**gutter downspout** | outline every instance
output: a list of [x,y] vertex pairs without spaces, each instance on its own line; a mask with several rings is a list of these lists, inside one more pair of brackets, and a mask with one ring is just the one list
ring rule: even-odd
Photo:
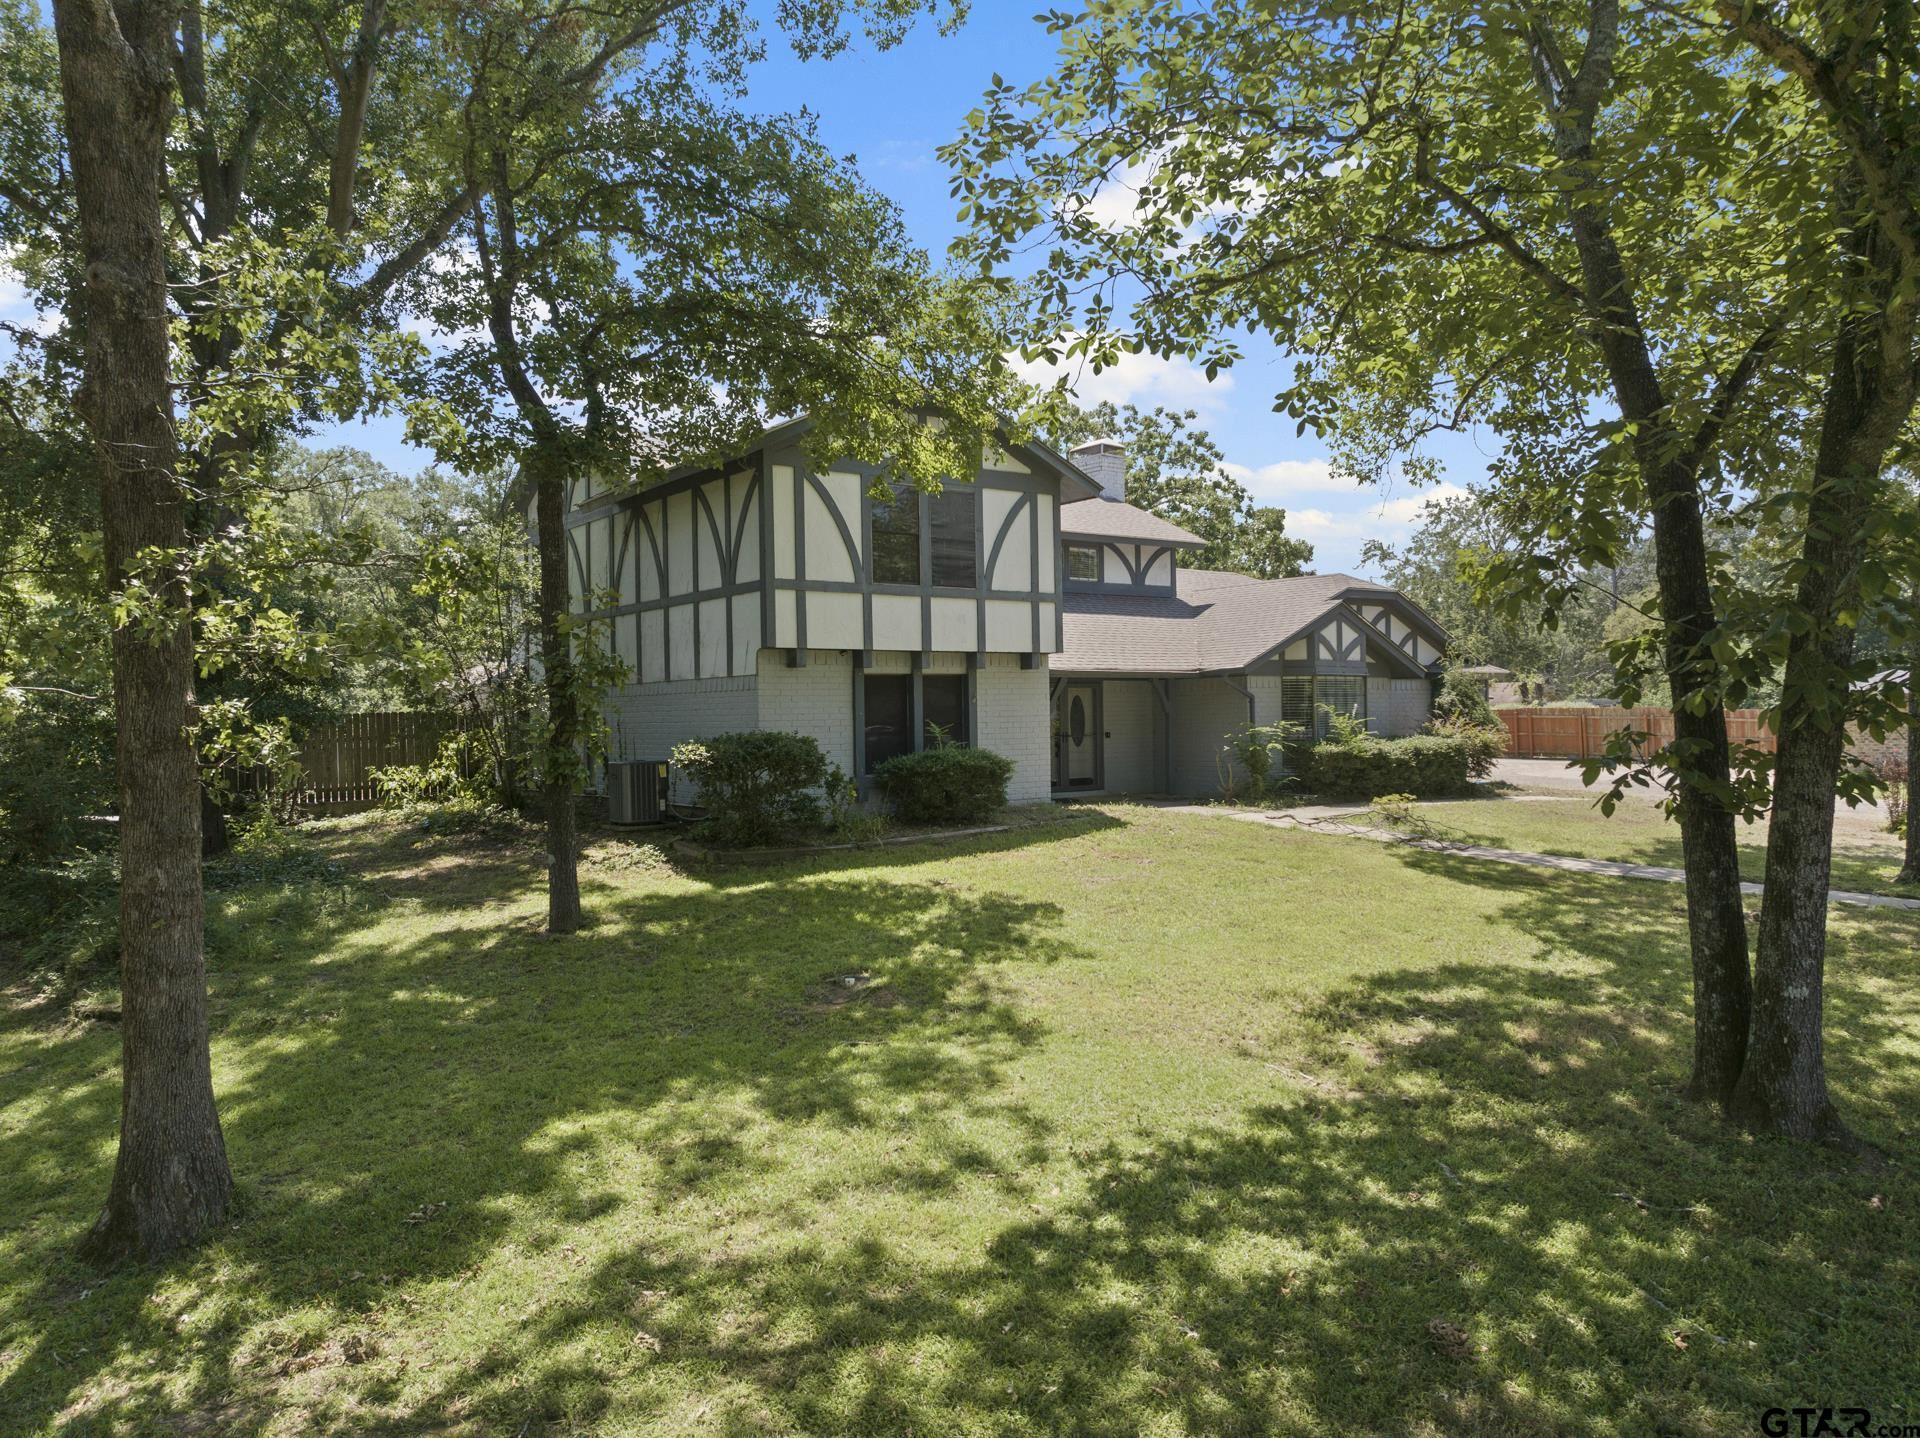
[[1248,718],[1248,723],[1250,727],[1256,723],[1255,698],[1251,690],[1228,675],[1223,674],[1218,676],[1223,683],[1243,696],[1247,700]]

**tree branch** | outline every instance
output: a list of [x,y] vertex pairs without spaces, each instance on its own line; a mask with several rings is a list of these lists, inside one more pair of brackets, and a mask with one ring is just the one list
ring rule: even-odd
[[1439,178],[1431,162],[1431,128],[1422,124],[1416,141],[1415,178],[1439,198],[1473,220],[1479,227],[1485,241],[1495,244],[1538,280],[1553,294],[1585,309],[1586,297],[1582,290],[1555,271],[1531,251],[1511,232],[1474,201]]
[[1849,91],[1845,82],[1852,71],[1825,57],[1772,17],[1766,5],[1755,0],[1715,0],[1715,8],[1733,31],[1791,75],[1797,77],[1830,118],[1852,158],[1880,223],[1908,266],[1920,266],[1920,212],[1902,175],[1902,166],[1884,130]]
[[1684,453],[1684,461],[1689,472],[1697,474],[1714,448],[1724,427],[1745,391],[1763,367],[1767,357],[1785,332],[1784,312],[1776,309],[1776,314],[1747,347],[1733,367],[1721,379],[1707,411]]

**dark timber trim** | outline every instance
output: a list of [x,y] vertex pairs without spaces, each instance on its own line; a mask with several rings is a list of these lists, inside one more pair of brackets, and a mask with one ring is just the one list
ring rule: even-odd
[[804,651],[808,646],[805,584],[807,547],[806,538],[806,473],[804,465],[797,460],[793,466],[794,480],[793,486],[794,562],[795,576],[802,587],[795,589],[795,647]]
[[769,500],[772,493],[771,460],[764,448],[759,455],[757,480],[759,552],[758,579],[761,589],[760,602],[762,646],[776,646],[778,641],[775,601],[774,506]]

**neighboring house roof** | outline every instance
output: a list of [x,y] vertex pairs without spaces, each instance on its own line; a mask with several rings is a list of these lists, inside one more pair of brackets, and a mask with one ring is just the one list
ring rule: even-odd
[[1102,540],[1180,548],[1202,548],[1205,541],[1155,514],[1120,500],[1103,497],[1061,504],[1060,527],[1063,538]]
[[[1166,598],[1067,591],[1063,598],[1064,645],[1050,666],[1059,671],[1173,675],[1230,672],[1249,667],[1312,628],[1348,599],[1384,598],[1405,602],[1393,589],[1341,574],[1311,575],[1269,581],[1215,571],[1177,569],[1175,594]],[[1381,647],[1409,667],[1414,664],[1385,639]]]

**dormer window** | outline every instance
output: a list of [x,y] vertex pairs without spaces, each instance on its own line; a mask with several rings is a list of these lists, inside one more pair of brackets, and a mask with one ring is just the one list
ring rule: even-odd
[[1071,580],[1098,582],[1102,576],[1100,550],[1096,546],[1071,544],[1066,546],[1066,575]]

